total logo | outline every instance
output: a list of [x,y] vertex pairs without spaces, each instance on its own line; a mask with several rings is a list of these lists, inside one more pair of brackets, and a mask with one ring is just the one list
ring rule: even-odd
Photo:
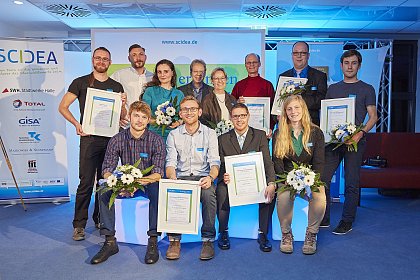
[[15,99],[12,104],[15,109],[20,109],[20,110],[24,109],[33,110],[45,110],[42,108],[46,106],[45,105],[44,102],[30,101],[23,101],[19,99]]
[[26,117],[18,120],[19,124],[19,126],[40,126],[40,124],[41,118],[30,118]]

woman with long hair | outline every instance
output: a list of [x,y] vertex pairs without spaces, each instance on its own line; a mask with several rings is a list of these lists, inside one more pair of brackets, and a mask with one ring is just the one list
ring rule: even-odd
[[216,124],[222,120],[226,120],[226,121],[230,119],[230,112],[232,108],[236,103],[236,98],[226,92],[225,89],[227,82],[227,75],[224,69],[220,67],[213,69],[211,74],[211,78],[214,88],[213,92],[206,95],[202,101],[203,112],[200,121],[207,126],[211,127],[211,123]]
[[[162,59],[157,63],[155,67],[155,71],[153,76],[152,81],[147,84],[142,99],[145,102],[151,107],[152,113],[151,125],[149,127],[150,130],[155,132],[160,135],[162,135],[162,131],[160,127],[155,126],[156,122],[156,117],[155,113],[159,105],[167,101],[173,101],[177,98],[175,106],[179,106],[180,102],[184,98],[184,94],[176,88],[176,83],[177,77],[174,64],[170,61],[166,59]],[[179,120],[167,127],[163,136],[165,140],[171,130],[175,128],[181,124],[181,121]]]
[[[283,174],[293,170],[293,163],[311,165],[311,168],[314,172],[322,174],[325,161],[325,145],[323,133],[319,127],[312,123],[306,103],[300,95],[291,95],[284,101],[282,114],[279,121],[279,128],[275,133],[273,140],[273,161],[276,174]],[[304,244],[302,250],[304,254],[310,255],[316,253],[316,236],[325,211],[326,204],[325,191],[324,186],[320,186],[319,192],[312,192],[312,197],[309,202],[308,221]],[[293,235],[291,229],[294,202],[294,198],[290,198],[290,192],[286,191],[277,195],[277,211],[282,233],[282,239],[280,245],[280,251],[284,253],[293,253]]]

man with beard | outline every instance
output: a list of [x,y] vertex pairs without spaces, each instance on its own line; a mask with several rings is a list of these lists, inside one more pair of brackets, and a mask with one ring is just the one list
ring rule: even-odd
[[203,82],[203,81],[206,76],[206,64],[203,60],[199,59],[194,59],[190,65],[190,73],[192,80],[191,82],[178,88],[180,90],[184,93],[184,96],[193,96],[201,103],[205,96],[212,92],[214,88]]
[[[122,84],[127,94],[127,108],[134,102],[140,100],[140,98],[143,93],[146,84],[152,80],[153,73],[149,71],[145,68],[145,64],[147,57],[145,53],[145,48],[144,48],[138,44],[134,44],[129,47],[128,52],[129,52],[128,59],[132,66],[115,71],[110,77]],[[128,125],[128,117],[130,116],[125,116],[120,125],[124,127]]]
[[[110,138],[106,137],[84,134],[82,126],[83,117],[88,87],[114,92],[124,93],[124,90],[121,84],[108,77],[107,71],[111,63],[111,54],[105,47],[100,47],[94,50],[92,58],[93,72],[89,74],[75,79],[69,87],[68,91],[63,97],[59,105],[59,111],[64,117],[68,121],[75,126],[77,134],[81,136],[80,141],[79,170],[79,175],[80,183],[77,189],[75,205],[75,212],[73,222],[73,240],[78,241],[85,239],[85,229],[88,218],[88,210],[94,185],[95,177],[98,182],[102,177],[102,164],[108,142]],[[78,98],[80,113],[80,122],[75,119],[68,107]],[[93,215],[93,219],[97,228],[99,228],[99,212],[98,205],[95,201],[95,209]],[[126,95],[122,94],[123,107],[125,105],[126,99]]]
[[[163,138],[147,129],[149,123],[151,118],[151,110],[147,103],[140,101],[136,101],[130,105],[129,114],[130,127],[122,131],[110,139],[102,166],[102,174],[106,180],[116,168],[120,159],[122,165],[128,164],[133,165],[137,160],[141,159],[138,169],[143,170],[153,165],[154,166],[150,173],[136,180],[145,187],[144,192],[140,190],[131,193],[124,191],[119,194],[122,196],[129,197],[133,197],[135,193],[146,197],[150,200],[149,205],[149,229],[147,233],[149,237],[148,244],[145,256],[145,264],[151,264],[156,263],[159,258],[159,254],[157,242],[157,237],[161,234],[157,232],[157,227],[159,180],[164,176],[164,168],[166,152]],[[106,261],[110,256],[115,254],[119,251],[115,234],[115,206],[108,207],[112,192],[111,190],[100,195],[100,213],[101,221],[100,234],[105,236],[105,241],[103,246],[97,254],[91,259],[91,264],[97,264]]]

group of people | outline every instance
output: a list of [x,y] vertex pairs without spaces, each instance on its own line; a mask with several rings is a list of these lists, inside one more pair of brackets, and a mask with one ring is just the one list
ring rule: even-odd
[[[70,85],[59,106],[60,113],[75,126],[77,134],[81,136],[79,167],[80,183],[77,190],[73,226],[73,239],[77,241],[85,239],[85,229],[88,218],[88,210],[95,180],[109,177],[118,164],[133,164],[141,157],[140,170],[153,165],[152,171],[139,180],[145,187],[145,191],[138,190],[136,194],[122,191],[121,196],[143,195],[149,199],[149,238],[144,263],[153,264],[159,260],[157,223],[159,182],[161,178],[198,181],[201,188],[202,218],[203,222],[201,229],[202,247],[199,259],[208,260],[214,257],[214,243],[216,239],[215,218],[219,221],[217,244],[221,250],[230,249],[229,230],[229,217],[230,209],[227,185],[231,178],[225,167],[225,157],[253,152],[262,152],[267,184],[264,194],[268,202],[259,204],[259,219],[258,242],[261,252],[271,252],[272,246],[267,236],[276,201],[282,236],[279,249],[284,253],[293,253],[293,234],[291,228],[294,200],[287,191],[277,195],[276,174],[283,174],[293,169],[293,162],[310,164],[315,172],[319,173],[324,183],[309,201],[308,222],[302,253],[313,254],[317,251],[316,237],[320,227],[330,227],[330,203],[329,186],[333,175],[343,158],[345,163],[345,200],[342,217],[333,234],[345,234],[351,230],[356,215],[359,187],[359,171],[366,140],[365,135],[376,123],[376,99],[373,87],[358,79],[357,74],[362,62],[361,54],[355,50],[345,51],[341,57],[341,68],[345,79],[327,88],[327,75],[307,65],[310,57],[309,46],[306,42],[299,41],[294,44],[292,50],[293,68],[280,75],[285,76],[307,78],[307,86],[312,89],[299,95],[291,95],[285,99],[280,117],[271,119],[270,130],[266,132],[249,126],[250,115],[244,97],[269,97],[272,105],[275,94],[273,85],[259,75],[260,57],[252,52],[245,57],[245,67],[249,76],[235,84],[231,94],[225,91],[227,75],[223,68],[215,68],[210,75],[213,87],[203,82],[206,75],[206,63],[199,59],[192,60],[190,67],[191,82],[176,89],[176,69],[171,61],[164,59],[158,62],[153,73],[146,70],[145,63],[147,58],[145,49],[137,44],[130,46],[128,56],[131,67],[119,70],[108,78],[107,71],[111,63],[111,54],[106,48],[100,47],[94,50],[92,58],[93,70],[91,74],[77,78]],[[78,98],[82,117],[88,87],[96,88],[121,93],[123,106],[120,121],[121,131],[112,138],[85,134],[79,121],[70,113],[69,106]],[[319,127],[320,100],[353,96],[356,100],[356,125],[362,125],[367,114],[368,120],[361,132],[354,135],[352,140],[358,143],[358,150],[350,153],[344,145],[337,149],[325,144],[323,133]],[[93,217],[96,226],[105,237],[104,245],[91,260],[92,264],[102,263],[119,251],[115,235],[115,207],[107,208],[112,193],[107,192],[100,195],[96,193]],[[155,112],[159,104],[170,100],[177,100],[180,119],[170,125],[162,136],[162,130],[151,124],[157,123]],[[165,258],[172,260],[179,259],[181,250],[181,233],[167,233],[170,242]],[[230,119],[235,128],[218,137],[210,124]],[[272,157],[269,148],[269,139],[272,139]],[[277,120],[279,128],[273,132]]]

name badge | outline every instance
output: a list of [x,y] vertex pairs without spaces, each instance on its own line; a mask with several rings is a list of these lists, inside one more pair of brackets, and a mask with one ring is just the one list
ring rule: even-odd
[[256,151],[250,151],[247,153],[256,153]]
[[106,91],[111,92],[113,92],[113,89],[109,88],[107,89],[106,90]]
[[197,148],[197,150],[196,148],[197,152],[203,152],[204,150],[204,148]]
[[307,145],[307,147],[312,147],[313,145],[313,143],[309,142]]
[[349,98],[356,98],[357,95],[355,94],[349,94]]
[[140,153],[140,158],[148,158],[148,153]]

